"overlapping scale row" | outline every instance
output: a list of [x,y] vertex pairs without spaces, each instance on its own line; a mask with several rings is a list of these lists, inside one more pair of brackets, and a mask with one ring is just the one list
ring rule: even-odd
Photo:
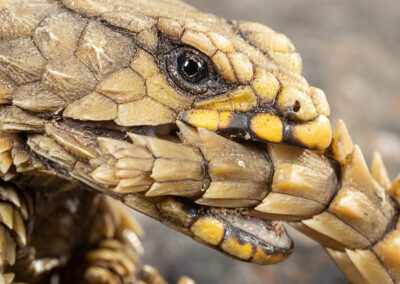
[[[81,236],[86,239],[84,246],[80,248],[80,254],[75,256],[71,261],[67,263],[65,268],[60,271],[60,277],[69,283],[74,283],[82,281],[86,283],[113,283],[117,284],[138,283],[148,284],[156,282],[161,284],[166,282],[154,267],[142,264],[140,258],[144,251],[139,238],[143,236],[143,230],[128,210],[122,203],[107,196],[98,194],[94,198],[92,205],[95,213],[92,217],[89,230]],[[46,263],[47,259],[33,259],[33,263],[29,266],[34,268],[49,265],[52,263]],[[194,282],[189,277],[182,277],[182,283],[193,284]]]
[[282,145],[269,144],[266,148],[274,166],[274,172],[271,185],[271,191],[263,200],[250,214],[280,219],[281,220],[299,220],[316,215],[324,210],[328,205],[336,191],[338,186],[338,180],[333,163],[327,159],[309,151]]
[[104,240],[98,243],[97,247],[87,253],[85,257],[89,264],[82,278],[85,279],[86,283],[98,283],[101,281],[106,281],[109,283],[128,283],[133,279],[138,261],[137,257],[121,242],[117,240]]
[[2,176],[4,180],[8,180],[5,176],[10,173],[11,168],[13,164],[12,154],[11,153],[13,146],[13,144],[12,137],[3,133],[0,133],[0,171]]
[[395,204],[397,199],[398,178],[391,183],[380,154],[375,153],[371,164],[371,172],[368,168],[359,147],[353,144],[344,123],[340,121],[333,136],[332,145],[326,154],[340,164],[341,181],[340,186],[327,207],[323,212],[308,219],[302,218],[302,222],[293,222],[289,224],[322,244],[326,249],[328,253],[352,283],[398,283],[400,279],[400,258],[398,242],[400,238],[398,220],[398,204]]
[[197,195],[201,192],[203,176],[202,156],[193,148],[154,138],[130,134],[134,144],[107,138],[98,138],[100,148],[105,155],[110,155],[110,159],[95,170],[92,175],[97,181],[114,186],[113,191],[123,193],[141,192],[146,191],[148,196],[166,195],[171,194],[186,196],[193,196]]
[[[28,241],[28,237],[27,224],[30,220],[32,213],[32,208],[31,204],[27,199],[28,197],[20,193],[13,185],[3,182],[0,186],[0,273],[4,273],[6,268],[15,264],[17,256],[17,248],[26,246]],[[0,276],[12,280],[13,276],[12,274],[6,274]]]
[[92,222],[91,228],[87,235],[88,241],[87,250],[82,259],[78,259],[71,265],[73,270],[63,277],[72,281],[76,281],[76,279],[83,279],[88,283],[97,283],[100,281],[108,281],[111,283],[130,283],[137,280],[136,277],[140,266],[139,257],[143,252],[143,248],[138,237],[143,235],[143,231],[140,226],[123,205],[107,196],[101,196],[99,195],[95,197],[95,204],[97,204],[97,212]]
[[326,249],[330,256],[351,282],[358,283],[398,283],[400,280],[400,263],[399,259],[400,251],[398,243],[400,238],[399,222],[397,221],[387,233],[377,242],[371,246],[365,249],[350,249],[338,250],[330,248]]

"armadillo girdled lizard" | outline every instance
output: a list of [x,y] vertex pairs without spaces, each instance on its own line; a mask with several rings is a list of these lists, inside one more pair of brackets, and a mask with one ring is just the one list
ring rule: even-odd
[[293,244],[280,221],[284,221],[321,243],[349,280],[355,283],[400,283],[400,233],[397,222],[400,197],[400,176],[391,183],[379,154],[375,155],[370,171],[358,146],[354,145],[342,121],[333,134],[329,120],[330,110],[323,91],[309,85],[301,75],[301,59],[287,37],[260,24],[227,20],[197,11],[193,7],[176,0],[0,0],[0,264],[4,281],[46,282],[57,271],[62,283],[152,283],[164,281],[154,268],[138,264],[140,228],[117,200],[205,244],[241,260],[262,264],[278,263],[291,255]]

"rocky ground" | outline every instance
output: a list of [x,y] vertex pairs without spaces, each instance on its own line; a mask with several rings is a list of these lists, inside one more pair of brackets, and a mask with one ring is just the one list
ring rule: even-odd
[[[218,14],[231,19],[238,19],[261,22],[289,36],[302,56],[305,76],[310,83],[323,89],[326,93],[332,109],[332,120],[335,125],[339,117],[344,119],[355,142],[361,146],[368,160],[375,149],[382,153],[393,179],[400,170],[400,2],[396,0],[356,0],[352,1],[340,0],[325,1],[315,0],[284,0],[278,1],[268,0],[204,0],[200,1],[188,0],[188,2],[202,10]],[[144,242],[146,250],[145,262],[156,265],[171,283],[175,283],[179,276],[183,274],[189,275],[199,283],[230,283],[234,284],[283,283],[345,283],[345,279],[319,246],[314,242],[296,233],[292,233],[296,246],[294,255],[284,263],[268,267],[263,267],[239,262],[219,254],[144,217],[139,217],[148,233]]]

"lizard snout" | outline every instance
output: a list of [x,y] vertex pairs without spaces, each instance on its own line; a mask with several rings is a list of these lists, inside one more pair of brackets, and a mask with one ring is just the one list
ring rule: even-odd
[[239,137],[248,140],[287,144],[310,149],[321,150],[325,149],[331,144],[332,130],[329,118],[329,107],[324,94],[321,90],[311,87],[305,92],[293,87],[285,87],[280,90],[273,101],[265,103],[250,86],[240,87],[228,94],[200,101],[194,104],[194,108],[182,113],[180,119],[193,126],[203,128],[223,134],[233,138]]

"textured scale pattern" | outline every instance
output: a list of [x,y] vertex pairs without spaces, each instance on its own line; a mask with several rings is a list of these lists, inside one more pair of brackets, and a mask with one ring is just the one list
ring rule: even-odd
[[[352,283],[400,283],[400,257],[398,214],[400,198],[400,176],[391,183],[381,157],[376,153],[369,170],[358,146],[353,144],[344,122],[340,121],[333,134],[329,120],[330,109],[323,91],[308,84],[301,74],[302,66],[301,58],[288,38],[260,24],[227,20],[201,12],[177,0],[0,0],[0,273],[0,282],[24,281],[31,283],[46,283],[57,272],[61,283],[166,283],[154,267],[140,264],[139,257],[143,251],[138,238],[142,233],[140,226],[128,214],[121,202],[200,242],[235,258],[259,264],[277,263],[289,257],[294,246],[281,221],[285,222],[319,242]],[[187,74],[181,62],[196,63],[195,74]],[[194,283],[191,279],[183,277],[179,284]]]

